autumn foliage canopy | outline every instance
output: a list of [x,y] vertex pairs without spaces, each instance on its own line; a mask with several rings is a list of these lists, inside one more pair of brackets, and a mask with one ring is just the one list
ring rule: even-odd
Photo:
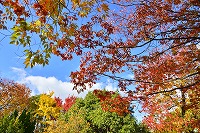
[[13,81],[4,79],[0,79],[0,118],[4,116],[5,115],[9,114],[16,110],[21,111],[22,111],[27,108],[29,104],[29,100],[30,94],[31,92],[29,88],[24,85],[18,84],[20,83],[16,83]]
[[[200,107],[200,87],[200,79],[199,75],[200,69],[199,63],[200,55],[200,0],[133,0],[105,0],[99,1],[93,0],[85,1],[73,0],[69,1],[59,0],[25,0],[21,1],[17,0],[0,0],[0,30],[12,30],[11,39],[10,43],[13,44],[23,46],[25,50],[26,58],[24,63],[26,67],[32,67],[38,64],[47,65],[52,54],[61,57],[62,60],[71,60],[76,56],[80,56],[80,69],[70,74],[71,81],[74,85],[74,89],[80,92],[85,90],[87,85],[91,86],[103,77],[110,78],[118,83],[119,88],[123,91],[128,92],[129,98],[140,102],[142,106],[142,110],[148,114],[144,121],[153,131],[172,131],[176,132],[189,131],[199,131]],[[14,23],[13,27],[7,25],[8,21]],[[38,38],[39,42],[35,42],[32,37]],[[9,35],[1,33],[5,36]],[[40,47],[33,47],[38,45]],[[133,76],[126,76],[131,74]]]

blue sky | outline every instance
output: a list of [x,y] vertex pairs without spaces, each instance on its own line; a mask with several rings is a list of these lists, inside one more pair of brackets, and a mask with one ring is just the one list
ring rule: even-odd
[[[32,91],[32,95],[43,93],[48,93],[49,91],[53,91],[55,92],[55,96],[59,96],[63,99],[69,95],[73,95],[81,97],[85,96],[87,93],[87,91],[84,92],[79,94],[75,91],[72,91],[73,86],[74,85],[70,83],[70,78],[69,76],[72,71],[76,71],[79,67],[80,58],[76,56],[73,60],[69,61],[62,61],[61,58],[54,55],[52,55],[48,65],[44,66],[38,65],[32,68],[25,68],[24,62],[25,58],[23,53],[24,49],[22,46],[18,46],[11,44],[9,44],[10,40],[10,37],[8,36],[4,38],[5,33],[7,35],[12,34],[8,31],[0,31],[1,36],[0,37],[0,59],[1,63],[0,68],[0,77],[5,78],[7,78],[27,85]],[[115,91],[117,88],[115,84],[108,79],[104,79],[104,81],[100,81],[91,88],[88,87],[88,90],[98,89],[102,89],[105,88],[105,89]],[[12,27],[12,24],[10,23],[9,27]]]
[[[0,59],[1,63],[0,68],[0,75],[1,77],[11,79],[21,83],[27,84],[32,90],[32,95],[38,94],[41,93],[48,93],[48,92],[53,90],[54,91],[56,96],[63,98],[63,99],[69,95],[74,95],[82,97],[83,96],[87,93],[87,91],[82,93],[78,95],[76,91],[72,91],[73,86],[70,82],[70,80],[69,76],[71,71],[76,71],[74,70],[78,69],[79,63],[79,58],[75,58],[74,60],[70,61],[63,61],[58,57],[53,55],[51,59],[50,60],[49,65],[42,67],[44,66],[36,66],[33,68],[25,68],[25,66],[23,63],[24,59],[23,54],[23,48],[19,47],[20,46],[10,45],[9,42],[9,38],[6,38],[0,42]],[[93,88],[87,90],[91,90],[100,88],[104,87],[109,90],[116,90],[116,88],[114,84],[108,82],[106,85],[100,82],[96,84]]]
[[[84,97],[87,93],[89,91],[91,91],[95,89],[103,89],[105,88],[106,90],[113,91],[117,90],[117,88],[116,84],[108,79],[105,79],[105,81],[100,81],[91,88],[87,87],[89,89],[79,94],[75,91],[72,90],[74,84],[70,83],[70,79],[69,76],[71,71],[74,71],[78,69],[79,63],[79,58],[75,58],[74,60],[70,61],[63,61],[58,57],[53,55],[51,59],[50,60],[49,65],[42,67],[44,66],[36,66],[33,68],[25,68],[24,62],[23,51],[24,49],[21,47],[9,44],[9,37],[3,39],[0,43],[0,63],[1,61],[0,70],[0,77],[10,79],[20,83],[26,84],[32,91],[32,95],[34,95],[44,93],[50,93],[48,92],[53,91],[55,92],[55,96],[62,98],[64,100],[67,96],[72,95],[80,97]],[[143,115],[139,113],[134,114],[139,119],[137,120],[141,120]],[[1,40],[2,35],[0,39]],[[122,91],[121,94],[123,94]]]
[[[24,49],[22,47],[9,44],[10,40],[9,36],[10,34],[11,36],[12,31],[7,30],[5,31],[0,31],[0,63],[1,61],[0,70],[0,77],[9,79],[14,80],[18,82],[23,83],[30,87],[32,91],[32,95],[38,94],[41,93],[48,93],[48,92],[53,90],[55,92],[55,96],[59,96],[63,99],[69,95],[74,95],[82,97],[88,92],[86,91],[78,95],[76,91],[72,91],[73,86],[74,85],[70,83],[70,79],[69,76],[71,72],[77,70],[79,67],[79,58],[75,58],[71,61],[62,61],[59,57],[52,55],[52,57],[49,62],[49,65],[44,66],[36,66],[33,68],[26,68],[25,70],[25,66],[23,63],[25,58],[23,54]],[[105,89],[114,91],[117,89],[116,84],[112,81],[108,79],[104,78],[105,79],[101,80],[90,89],[88,87],[88,90],[98,89],[102,89],[105,88]],[[89,18],[80,18],[78,24],[86,23],[84,22]],[[13,26],[13,22],[8,21],[7,24],[8,28],[12,28]],[[118,10],[119,9],[114,6],[113,5],[112,9]],[[31,39],[37,40],[37,38],[35,37]],[[9,35],[7,36],[5,37],[4,35]]]
[[[22,47],[9,44],[10,40],[9,36],[5,37],[4,35],[11,34],[11,32],[5,31],[0,31],[0,77],[10,79],[20,83],[26,84],[32,91],[32,95],[34,95],[44,93],[50,93],[48,92],[53,91],[55,92],[55,96],[59,97],[63,99],[68,96],[70,95],[74,95],[80,97],[84,97],[87,93],[90,90],[99,89],[103,89],[105,88],[106,90],[113,91],[117,90],[117,87],[115,82],[109,79],[104,78],[104,79],[98,82],[91,88],[88,87],[88,90],[84,91],[84,92],[79,94],[75,91],[72,90],[73,86],[73,85],[70,81],[69,74],[70,76],[71,71],[76,71],[79,67],[79,58],[75,58],[71,61],[62,61],[59,57],[52,55],[52,57],[49,62],[49,65],[44,66],[36,66],[33,68],[25,68],[25,65],[23,64],[24,60],[23,50],[24,50]],[[8,22],[10,28],[13,26],[11,22]],[[140,114],[137,114],[139,119],[141,119],[141,118]],[[80,22],[84,23],[84,19]],[[129,76],[134,76],[132,75],[126,75]],[[122,91],[121,94],[123,94]]]

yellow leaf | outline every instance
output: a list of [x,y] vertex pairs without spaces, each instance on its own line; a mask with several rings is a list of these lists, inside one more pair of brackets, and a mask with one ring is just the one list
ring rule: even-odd
[[73,42],[70,44],[70,48],[73,49],[75,48],[75,44]]
[[77,14],[81,17],[86,17],[87,15],[88,14],[83,11],[81,11]]
[[41,26],[41,22],[42,21],[38,20],[36,22],[35,20],[35,25],[39,27]]
[[69,29],[69,35],[71,36],[74,34],[75,30],[75,29],[72,25]]
[[60,112],[60,108],[59,108],[55,106],[56,102],[52,97],[54,93],[53,91],[51,92],[49,93],[51,94],[43,94],[41,95],[39,101],[35,104],[38,105],[38,109],[36,110],[36,114],[39,116],[43,116],[41,117],[46,116],[44,117],[48,120],[50,120],[51,117],[55,117],[54,118],[58,117]]

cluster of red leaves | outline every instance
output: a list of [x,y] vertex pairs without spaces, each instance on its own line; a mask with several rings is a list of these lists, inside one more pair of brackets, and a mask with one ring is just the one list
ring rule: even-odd
[[38,3],[35,3],[33,6],[34,9],[35,7],[36,13],[38,16],[44,16],[48,15],[48,13],[45,9],[44,10],[45,6]]
[[60,97],[56,97],[54,98],[56,102],[56,106],[58,107],[62,107],[63,106],[62,103],[62,99],[58,98]]
[[[36,11],[36,15],[40,17],[40,19],[39,20],[44,23],[46,23],[46,16],[50,14],[49,12],[49,8],[52,8],[52,6],[47,6],[48,4],[52,5],[52,4],[51,0],[49,1],[45,1],[43,0],[43,2],[40,1],[33,4],[33,7]],[[46,2],[46,6],[45,4]]]
[[[157,58],[153,58],[149,61],[147,61],[142,65],[138,65],[138,69],[134,72],[138,80],[145,81],[140,83],[136,86],[137,93],[145,97],[146,98],[139,97],[140,101],[141,100],[143,111],[149,115],[144,118],[143,122],[147,125],[152,129],[156,131],[169,131],[173,129],[174,131],[181,132],[190,129],[188,127],[192,129],[200,129],[197,123],[199,122],[198,115],[199,115],[198,111],[200,110],[199,101],[200,103],[199,94],[199,82],[200,80],[198,67],[199,61],[197,60],[199,55],[199,50],[194,46],[190,46],[184,48],[173,54],[171,53],[161,55]],[[144,83],[147,82],[158,83],[156,84]],[[173,111],[178,109],[180,111]],[[151,55],[153,57],[156,55]],[[182,126],[186,124],[187,126]]]
[[64,111],[68,111],[75,102],[76,101],[76,97],[74,96],[70,96],[65,99],[65,103],[63,105],[62,101],[63,100],[58,97],[56,97],[54,98],[56,102],[56,106],[59,107],[63,108]]
[[1,3],[5,6],[9,6],[13,8],[14,13],[19,17],[23,15],[27,17],[28,16],[29,16],[28,12],[24,9],[26,8],[20,4],[18,0],[12,1],[14,0],[6,0],[2,2],[0,2]]
[[60,8],[60,4],[64,1],[48,0],[40,0],[36,1],[33,5],[33,9],[36,10],[36,15],[40,17],[41,18],[39,18],[41,22],[46,23],[46,19],[48,18],[46,18],[49,14],[51,17],[58,16],[59,14]]
[[64,103],[63,107],[65,111],[68,111],[75,102],[76,101],[76,97],[74,96],[70,96],[65,99],[65,103]]
[[96,90],[93,91],[93,92],[95,96],[99,98],[100,100],[101,106],[104,111],[114,112],[121,116],[126,115],[124,114],[130,113],[129,109],[130,103],[130,99],[128,97],[124,97],[120,96],[121,95],[117,93],[112,91]]

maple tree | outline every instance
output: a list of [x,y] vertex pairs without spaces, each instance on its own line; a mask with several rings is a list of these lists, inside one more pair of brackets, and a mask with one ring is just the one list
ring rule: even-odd
[[122,97],[119,93],[111,91],[99,90],[94,90],[93,92],[95,96],[97,96],[100,100],[101,106],[103,110],[111,112],[114,112],[121,116],[131,113],[129,109],[130,105],[131,99],[127,97]]
[[63,109],[64,111],[68,111],[75,102],[76,101],[76,97],[74,96],[67,96],[69,97],[65,98],[65,102],[63,105],[62,101],[63,100],[58,97],[55,97],[56,105],[58,107],[64,108]]
[[24,85],[17,83],[13,81],[4,79],[0,79],[0,117],[11,113],[15,110],[22,111],[28,107],[29,103],[29,99],[31,91],[29,88]]
[[[143,105],[144,110],[151,114],[156,110],[161,117],[163,113],[170,115],[169,107],[175,106],[180,109],[179,113],[183,118],[188,112],[198,113],[199,107],[199,87],[200,82],[199,75],[199,49],[200,39],[199,35],[200,27],[199,14],[200,0],[150,0],[146,1],[140,0],[131,1],[127,0],[96,1],[92,0],[88,1],[78,1],[74,0],[67,2],[63,0],[43,0],[31,1],[27,0],[23,1],[1,0],[0,4],[5,10],[0,11],[1,20],[0,21],[0,29],[5,30],[9,27],[5,23],[9,20],[15,23],[12,29],[11,43],[25,47],[26,58],[24,64],[31,67],[37,64],[47,65],[51,54],[60,56],[62,60],[72,60],[74,56],[80,56],[80,69],[71,73],[71,81],[75,84],[74,88],[79,92],[85,90],[87,85],[91,86],[99,80],[103,76],[116,80],[120,89],[129,92],[129,96],[134,100],[139,100]],[[37,36],[40,41],[34,44],[39,44],[39,49],[31,46],[33,42],[31,36]],[[195,123],[198,123],[199,118],[194,118],[191,125],[198,128]],[[136,90],[126,88],[135,84],[137,85]],[[126,74],[135,74],[129,78]],[[182,94],[178,97],[178,90]],[[83,20],[81,24],[79,20]],[[166,124],[159,124],[161,126]]]
[[180,132],[187,131],[191,132],[200,130],[199,124],[199,112],[200,108],[199,103],[199,71],[195,68],[200,64],[193,59],[198,58],[198,52],[196,47],[192,47],[188,50],[185,48],[181,50],[175,54],[171,54],[171,53],[163,55],[158,58],[154,59],[153,62],[147,62],[143,65],[140,65],[138,70],[135,72],[135,76],[146,81],[150,81],[159,83],[161,84],[154,84],[142,83],[138,84],[136,88],[140,95],[138,98],[141,102],[143,106],[143,111],[147,112],[148,116],[144,120],[145,123],[155,131],[162,132],[171,132],[169,131]]
[[58,107],[62,107],[62,99],[58,98],[60,97],[55,97],[54,99],[56,103],[57,108]]

